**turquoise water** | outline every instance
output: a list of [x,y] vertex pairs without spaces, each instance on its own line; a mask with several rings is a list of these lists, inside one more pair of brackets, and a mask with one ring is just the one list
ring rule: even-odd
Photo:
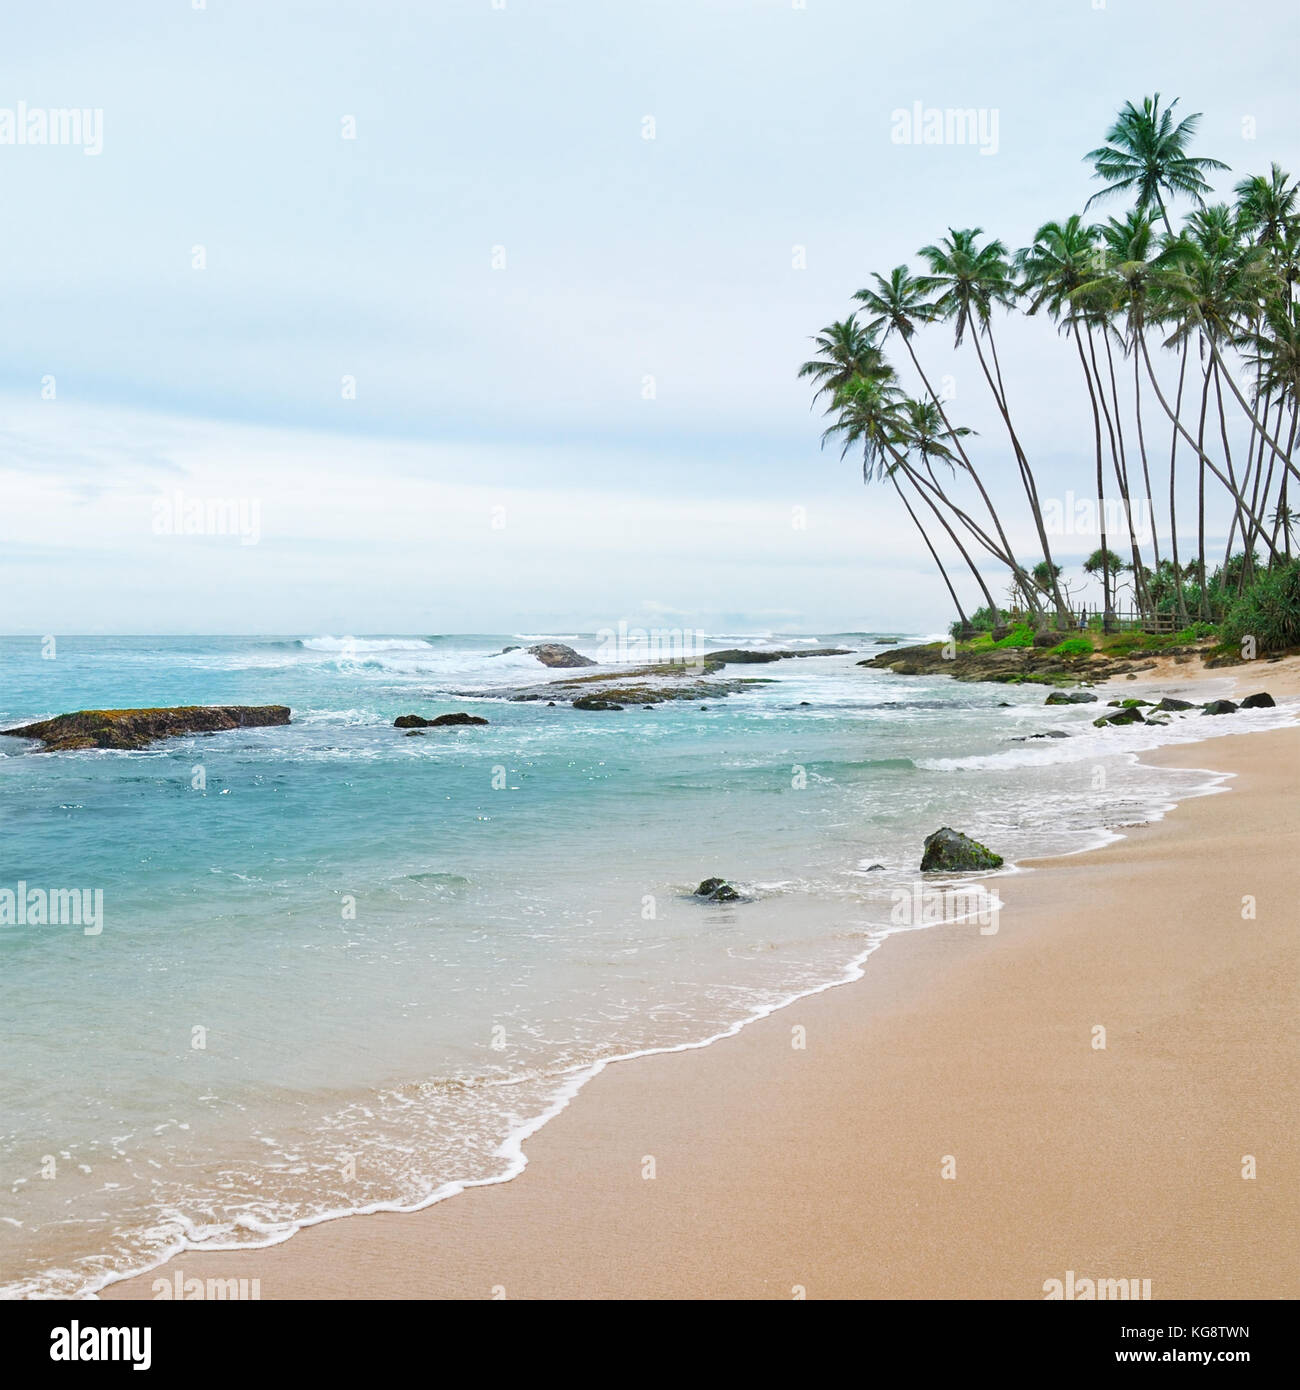
[[[602,714],[503,699],[510,687],[555,677],[505,635],[416,638],[62,638],[51,661],[37,639],[0,639],[0,727],[79,708],[208,703],[290,704],[292,725],[172,740],[139,752],[38,753],[21,741],[0,739],[1,884],[103,890],[103,931],[44,925],[0,927],[4,1063],[0,1092],[0,1281],[7,1293],[86,1291],[188,1243],[281,1239],[297,1222],[377,1206],[415,1206],[462,1184],[507,1176],[518,1162],[510,1142],[600,1060],[639,1050],[694,1044],[806,991],[846,977],[890,928],[891,893],[914,880],[922,838],[942,823],[958,826],[1014,858],[1093,845],[1206,782],[1204,776],[1143,769],[1131,755],[1157,743],[1230,731],[1182,720],[1166,730],[1092,730],[1090,708],[1043,708],[1041,692],[867,672],[850,655],[727,669],[772,682],[724,699]],[[399,713],[484,714],[491,724],[409,738],[390,726]],[[713,873],[731,878],[751,901],[704,906],[689,891]],[[788,645],[781,637],[717,633],[711,645]],[[870,635],[823,633],[823,641],[873,651]],[[1293,716],[1282,709],[1237,716],[1260,728]],[[1051,727],[1071,738],[1021,744],[1011,738]],[[593,635],[553,634],[595,655]]]

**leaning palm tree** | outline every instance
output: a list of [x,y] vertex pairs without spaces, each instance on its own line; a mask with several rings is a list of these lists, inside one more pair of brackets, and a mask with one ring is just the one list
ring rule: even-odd
[[1173,114],[1178,98],[1162,110],[1159,93],[1144,99],[1140,108],[1127,101],[1105,136],[1107,143],[1084,157],[1094,164],[1094,177],[1104,181],[1107,186],[1091,197],[1084,211],[1096,201],[1124,194],[1134,195],[1139,210],[1155,208],[1172,237],[1166,201],[1182,194],[1200,201],[1210,187],[1205,176],[1213,170],[1225,170],[1230,167],[1214,159],[1190,156],[1186,149],[1200,122],[1200,113],[1191,114],[1175,125]]
[[[952,427],[940,395],[936,392],[917,355],[913,341],[918,327],[934,322],[938,315],[920,280],[912,276],[906,264],[893,268],[888,277],[873,273],[874,288],[862,288],[853,297],[875,316],[868,325],[870,331],[881,333],[880,340],[882,347],[895,332],[901,340],[938,416],[938,420],[952,444],[961,465],[973,481],[990,516],[999,543],[1015,572],[1019,567],[997,511],[978,472],[960,440],[971,431]],[[1036,594],[1032,601],[1036,610],[1039,606]],[[1018,574],[1017,578],[1029,579],[1026,575]]]
[[899,482],[897,452],[892,443],[902,432],[903,392],[889,376],[854,377],[837,389],[831,407],[836,419],[823,433],[822,444],[837,434],[842,440],[841,459],[857,444],[862,450],[864,483],[879,477],[888,477],[920,535],[936,566],[957,611],[962,630],[972,627],[951,579],[925,527],[911,505]]
[[[1051,565],[1051,553],[1034,476],[1012,421],[992,330],[992,310],[996,306],[1012,307],[1016,300],[1016,285],[1004,245],[995,239],[981,245],[982,228],[951,230],[949,236],[920,250],[931,272],[918,281],[923,292],[938,294],[933,306],[937,317],[953,325],[955,346],[960,346],[968,330],[985,377],[1010,438],[1045,560]],[[1050,590],[1060,623],[1067,625],[1070,617],[1059,587],[1054,578]],[[989,351],[986,357],[980,339],[987,342]]]
[[803,364],[798,371],[799,379],[810,378],[818,385],[813,397],[813,404],[826,393],[833,397],[857,378],[886,379],[892,374],[877,343],[878,330],[859,324],[853,313],[846,320],[833,323],[812,338],[818,349],[816,356]]

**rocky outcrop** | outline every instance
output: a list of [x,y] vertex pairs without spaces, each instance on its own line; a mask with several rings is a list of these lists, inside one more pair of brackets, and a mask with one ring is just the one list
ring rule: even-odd
[[572,647],[558,643],[543,643],[529,646],[526,650],[548,668],[574,668],[596,666],[597,662],[578,653]]
[[1101,717],[1093,721],[1095,727],[1119,726],[1146,723],[1141,711],[1135,704],[1129,707],[1117,709],[1112,713]]
[[[1077,686],[1081,680],[1090,682],[1118,675],[1133,675],[1155,667],[1150,659],[1138,662],[1097,652],[1089,656],[1062,656],[1054,650],[1042,650],[1031,647],[983,647],[974,651],[957,648],[946,642],[890,649],[856,664],[875,669],[887,669],[902,675],[948,675],[960,681],[986,681],[1000,683],[1030,683]],[[1177,658],[1195,648],[1164,648],[1158,654]],[[1065,634],[1055,634],[1064,641]]]
[[1097,702],[1098,697],[1094,694],[1084,691],[1054,691],[1046,697],[1045,705],[1068,705],[1092,703]]
[[1173,712],[1189,710],[1195,707],[1192,702],[1173,697],[1163,697],[1155,707],[1158,711],[1167,712]]
[[721,878],[713,877],[703,880],[692,896],[716,902],[741,901],[741,894],[725,880]]
[[207,706],[79,711],[29,725],[2,731],[9,736],[40,739],[48,752],[92,748],[126,750],[139,749],[163,739],[190,734],[219,732],[242,728],[286,725],[290,723],[290,707],[281,705],[262,706]]
[[1203,706],[1203,714],[1210,715],[1222,715],[1237,712],[1239,706],[1230,700],[1222,699],[1209,702]]
[[574,699],[572,705],[573,709],[592,711],[622,711],[625,706],[610,699],[589,695]]
[[758,651],[739,649],[726,649],[705,654],[703,660],[719,665],[736,664],[765,664],[779,660],[851,654],[850,649],[830,648],[795,650],[766,650]]
[[434,727],[476,725],[486,725],[490,722],[485,718],[462,712],[455,712],[430,719],[414,714],[399,716],[394,722],[394,727],[401,729],[417,729]]
[[1275,707],[1275,701],[1271,695],[1265,692],[1260,692],[1249,696],[1242,700],[1240,705],[1240,709],[1269,708]]
[[1028,741],[1048,739],[1058,739],[1065,738],[1069,736],[1066,731],[1058,730],[1047,730],[1049,731],[1040,732],[1025,736],[1013,736],[1011,741]]
[[[721,668],[715,662],[670,662],[592,675],[569,676],[503,693],[512,701],[554,703],[557,695],[564,699],[592,698],[623,705],[654,705],[677,700],[697,702],[703,699],[722,696],[772,682],[766,677],[736,677],[713,680],[704,678]],[[467,698],[481,698],[483,691],[459,692]]]
[[920,867],[922,871],[966,871],[992,869],[1001,866],[1004,862],[1002,857],[971,838],[948,827],[943,827],[926,838]]

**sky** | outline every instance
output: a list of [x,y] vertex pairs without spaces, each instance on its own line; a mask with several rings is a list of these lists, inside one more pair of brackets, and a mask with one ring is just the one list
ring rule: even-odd
[[[796,373],[816,330],[850,311],[853,291],[956,226],[980,226],[1015,247],[1097,191],[1085,161],[1121,103],[1157,91],[1204,115],[1196,149],[1232,165],[1219,190],[1275,161],[1300,171],[1295,72],[1300,10],[1269,0],[1240,11],[1197,0],[939,0],[890,6],[854,0],[119,0],[52,0],[6,14],[0,63],[0,631],[15,633],[591,632],[620,623],[728,632],[933,631],[953,616],[932,562],[893,495],[819,440],[822,423]],[[1088,490],[1093,425],[1075,361],[1050,322],[997,324],[1013,413],[1045,495]],[[1005,438],[972,354],[936,327],[917,341],[931,375],[950,378],[952,418],[968,425],[1015,543],[1031,544]],[[900,143],[898,114],[915,106],[982,111],[984,146]],[[75,108],[91,112],[80,144],[5,143],[5,112]],[[231,504],[237,534],[167,533],[195,505]],[[1090,545],[1062,542],[1057,559],[1075,567]]]

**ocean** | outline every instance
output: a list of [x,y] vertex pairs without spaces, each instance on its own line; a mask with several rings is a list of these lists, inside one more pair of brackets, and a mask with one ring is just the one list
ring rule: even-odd
[[[38,638],[0,638],[0,728],[78,709],[201,704],[289,704],[292,724],[169,740],[142,751],[46,753],[0,738],[1,887],[102,891],[102,930],[38,923],[0,925],[0,1294],[84,1295],[184,1248],[277,1242],[305,1223],[357,1211],[413,1208],[519,1171],[522,1139],[611,1060],[650,1050],[703,1045],[802,995],[856,977],[888,934],[925,927],[898,906],[914,889],[924,836],[950,824],[1004,854],[1006,876],[1026,857],[1089,848],[1218,783],[1211,774],[1146,768],[1136,756],[1150,747],[1293,722],[1291,708],[1094,731],[1097,706],[1044,707],[1044,689],[895,676],[859,667],[875,634],[708,634],[708,647],[850,646],[852,654],[725,669],[768,682],[722,698],[596,712],[507,699],[511,689],[572,675],[505,647],[558,639],[593,657],[609,655],[591,633],[411,637],[60,638],[51,660]],[[456,710],[487,717],[489,726],[435,729],[406,738],[394,717]],[[725,876],[746,900],[723,905],[692,897],[700,879]],[[1053,728],[1069,738],[1015,742]]]

